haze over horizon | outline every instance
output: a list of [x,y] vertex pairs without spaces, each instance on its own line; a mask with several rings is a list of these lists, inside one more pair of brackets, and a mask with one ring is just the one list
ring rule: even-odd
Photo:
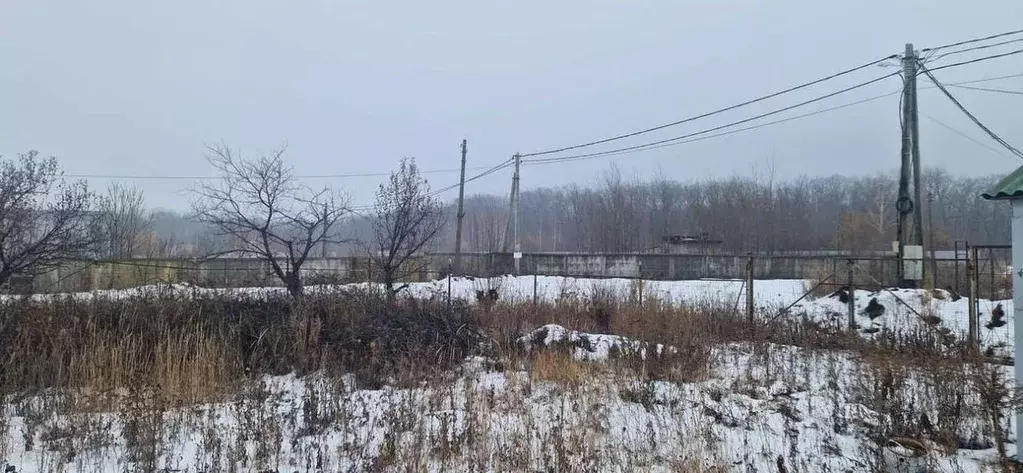
[[[403,156],[414,156],[423,170],[458,168],[460,140],[469,141],[469,167],[492,166],[514,154],[577,144],[666,123],[738,103],[900,52],[908,41],[920,49],[1017,29],[1023,22],[1023,1],[999,0],[983,4],[867,1],[844,5],[809,1],[719,5],[713,2],[634,3],[613,1],[498,4],[463,2],[391,5],[349,2],[255,3],[238,1],[147,4],[119,0],[100,3],[31,2],[7,3],[0,18],[0,125],[0,153],[9,158],[32,148],[56,157],[71,175],[211,176],[212,170],[204,158],[204,144],[221,142],[254,155],[288,142],[287,158],[299,175],[388,173]],[[730,176],[773,168],[778,179],[825,174],[859,175],[896,170],[899,157],[899,98],[897,94],[846,108],[741,133],[644,152],[523,168],[522,189],[592,182],[613,163],[627,176],[646,178],[659,174],[682,181]],[[926,79],[919,79],[922,164],[974,176],[1006,173],[1021,163],[986,136]],[[692,133],[787,106],[898,71],[898,60],[874,67],[748,107],[652,133],[579,151],[600,151]],[[1017,115],[1023,96],[953,88],[956,97],[994,131],[1019,148],[1023,142],[1023,125]],[[1019,55],[934,72],[944,83],[976,80],[1023,73]],[[747,125],[804,114],[895,92],[902,84],[895,77]],[[186,210],[188,180],[122,179],[144,189],[150,206]],[[348,190],[357,206],[370,204],[381,176],[310,180]],[[468,184],[467,193],[507,194],[511,172],[509,168]],[[939,60],[936,65],[1019,49],[1018,43]],[[1023,92],[1023,76],[976,85]],[[457,182],[457,172],[428,174],[435,190]],[[91,184],[102,189],[110,179],[89,178]]]

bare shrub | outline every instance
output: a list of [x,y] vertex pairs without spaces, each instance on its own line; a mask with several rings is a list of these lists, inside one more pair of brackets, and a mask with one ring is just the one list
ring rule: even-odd
[[484,352],[482,330],[468,308],[459,304],[450,308],[440,301],[422,301],[409,298],[395,304],[373,294],[359,293],[347,293],[342,296],[349,302],[348,317],[341,318],[332,313],[329,306],[316,306],[324,323],[322,331],[323,350],[331,352],[339,359],[346,371],[354,372],[364,383],[380,386],[386,379],[410,368],[416,368],[426,371],[449,369],[471,355]]
[[383,282],[388,295],[392,299],[408,285],[396,286],[397,283],[425,271],[428,266],[428,259],[421,257],[443,226],[444,220],[439,200],[434,197],[426,180],[422,178],[414,158],[406,158],[401,161],[399,169],[391,174],[388,183],[380,185],[376,195],[375,218],[372,222],[374,238],[369,255],[382,274]]
[[620,296],[616,290],[610,285],[597,282],[592,285],[587,302],[587,311],[590,318],[597,333],[611,333],[613,316],[618,311]]

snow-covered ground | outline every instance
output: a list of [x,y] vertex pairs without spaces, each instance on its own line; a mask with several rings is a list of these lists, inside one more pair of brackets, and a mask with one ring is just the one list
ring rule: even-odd
[[[915,331],[927,331],[954,336],[957,340],[965,340],[969,330],[969,303],[967,298],[954,298],[944,291],[902,290],[885,290],[877,292],[855,291],[856,322],[859,334],[869,337],[884,334],[909,335]],[[978,301],[979,333],[982,348],[996,355],[1012,356],[1014,347],[1013,326],[1013,300],[994,301],[982,299]],[[795,315],[804,316],[816,321],[836,327],[848,326],[847,306],[835,295],[797,304],[789,312]],[[874,298],[885,309],[883,315],[873,319],[863,311]],[[1003,314],[1001,324],[993,323],[992,313],[1000,306]]]
[[[925,440],[926,454],[913,458],[909,449],[880,446],[876,438],[893,420],[875,409],[878,383],[889,374],[842,352],[817,352],[787,346],[731,344],[712,350],[710,374],[698,382],[645,381],[631,372],[613,371],[604,362],[587,362],[586,378],[578,383],[548,381],[514,368],[496,372],[488,359],[469,359],[455,378],[409,389],[360,390],[353,379],[267,377],[234,401],[159,412],[127,409],[129,413],[61,413],[46,408],[60,403],[35,397],[6,406],[4,459],[19,472],[84,471],[174,471],[178,472],[351,471],[703,471],[714,466],[737,472],[776,472],[780,462],[790,471],[851,472],[881,471],[886,466],[927,465],[934,471],[980,472],[995,459],[989,426],[979,412],[955,421],[957,442],[975,448],[946,451]],[[913,415],[928,414],[935,424],[943,423],[941,400],[927,396],[942,380],[939,373],[905,371],[900,395],[915,401]],[[544,341],[553,344],[591,336],[547,325]],[[604,340],[610,343],[636,343],[621,338]]]
[[[521,343],[535,351],[551,345],[568,346],[585,374],[580,383],[543,379],[523,366],[501,366],[506,360],[471,359],[453,376],[413,388],[361,389],[353,379],[285,376],[262,378],[232,400],[153,413],[142,402],[116,413],[63,405],[58,394],[8,401],[0,434],[0,456],[18,472],[91,471],[265,472],[388,471],[693,471],[778,472],[780,463],[790,472],[918,471],[911,467],[927,465],[933,471],[962,472],[994,471],[993,430],[969,385],[949,386],[948,373],[931,367],[888,367],[854,354],[777,345],[730,344],[712,348],[707,375],[693,382],[650,381],[629,370],[616,368],[614,352],[662,353],[675,350],[617,336],[580,333],[550,324],[524,336]],[[865,337],[925,330],[966,336],[967,301],[921,291],[855,292],[858,332]],[[733,308],[743,286],[740,281],[645,282],[642,294],[675,304],[706,304]],[[633,298],[639,289],[635,281],[537,277],[537,298],[548,301],[610,291]],[[927,422],[954,431],[957,449],[946,450],[925,439],[916,439],[928,452],[916,458],[910,448],[884,445],[893,425],[918,422],[926,414]],[[476,291],[496,288],[502,300],[533,300],[534,277],[452,280],[452,296],[473,301]],[[981,333],[985,346],[1011,351],[1012,301],[980,301]],[[66,295],[85,300],[94,297],[126,298],[157,293],[194,297],[231,294],[258,297],[281,293],[281,289],[204,289],[187,286],[157,287]],[[803,281],[757,281],[754,286],[758,316],[765,320],[796,301],[804,292]],[[846,305],[835,296],[798,302],[784,317],[803,318],[840,329],[846,326]],[[409,293],[417,297],[447,297],[447,280],[410,285]],[[1005,326],[984,328],[998,303],[1005,313]],[[886,311],[874,319],[862,312],[874,297]],[[949,413],[949,393],[961,393],[956,414]],[[1003,378],[1011,377],[1011,368],[985,365]]]
[[[639,281],[627,279],[589,279],[546,276],[505,276],[492,278],[453,278],[450,283],[451,297],[474,302],[477,291],[497,290],[501,301],[522,302],[532,301],[535,293],[537,300],[551,302],[567,298],[586,298],[596,293],[614,294],[621,298],[638,299],[640,292],[645,301],[653,299],[673,304],[706,305],[722,308],[742,310],[743,281],[729,280],[643,281],[641,291]],[[857,332],[866,337],[893,335],[907,335],[917,331],[943,333],[959,340],[965,339],[968,332],[968,302],[966,298],[955,300],[946,291],[899,290],[863,291],[855,291]],[[187,285],[161,285],[119,290],[97,291],[84,293],[33,295],[35,299],[70,297],[82,300],[100,298],[123,299],[157,294],[187,297],[237,296],[260,297],[287,295],[283,288],[204,288]],[[981,348],[999,356],[1011,356],[1014,345],[1012,330],[1014,317],[1012,300],[997,301],[979,300]],[[754,282],[754,298],[759,317],[764,320],[772,318],[803,296],[807,286],[803,280],[764,280]],[[847,307],[836,297],[808,298],[796,303],[782,318],[805,318],[836,329],[847,327]],[[409,284],[406,294],[420,298],[447,298],[449,280],[444,280]],[[380,287],[363,283],[343,286],[311,286],[306,289],[311,293],[349,288],[367,289]],[[884,315],[872,319],[863,311],[874,297],[885,308]],[[1002,306],[1004,325],[989,327],[992,312],[998,304]],[[0,301],[13,299],[17,296],[0,296]]]
[[[532,301],[535,287],[538,300],[554,301],[559,298],[588,296],[596,290],[607,291],[626,296],[638,290],[639,281],[619,278],[601,279],[571,278],[551,276],[503,276],[491,278],[451,278],[451,297],[458,299],[473,300],[477,291],[496,288],[502,301],[523,302]],[[43,300],[55,297],[70,297],[81,300],[96,298],[121,299],[154,295],[191,297],[225,295],[242,295],[256,297],[287,294],[284,287],[237,288],[206,288],[184,284],[153,285],[117,290],[101,290],[89,292],[33,295],[32,299]],[[655,298],[676,303],[690,303],[705,302],[734,304],[743,286],[742,281],[724,280],[693,280],[689,281],[643,281],[643,299]],[[756,300],[771,303],[781,300],[793,301],[803,293],[803,280],[770,280],[756,282],[754,286]],[[447,279],[409,284],[405,293],[414,297],[447,297],[449,283]],[[356,283],[340,286],[307,286],[307,292],[313,293],[341,288],[380,288],[379,284]],[[0,300],[11,300],[20,296],[4,295]]]

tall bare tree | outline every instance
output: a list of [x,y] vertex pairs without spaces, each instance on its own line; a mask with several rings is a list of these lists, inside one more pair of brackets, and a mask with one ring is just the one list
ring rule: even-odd
[[18,156],[17,161],[0,158],[0,284],[6,283],[13,275],[22,274],[28,275],[45,271],[71,260],[93,256],[95,241],[90,207],[93,197],[84,181],[67,182],[63,177],[63,173],[55,158],[40,158],[35,150]]
[[106,194],[101,196],[97,200],[97,211],[99,222],[99,229],[104,245],[103,252],[107,257],[119,259],[136,257],[144,250],[146,237],[151,233],[153,225],[153,215],[146,210],[144,194],[142,190],[134,186],[125,186],[115,182],[109,185]]
[[294,176],[293,169],[283,161],[284,147],[255,159],[247,159],[234,153],[228,146],[208,146],[209,154],[207,158],[221,176],[219,180],[199,184],[195,190],[193,209],[197,219],[210,225],[218,234],[234,241],[235,248],[221,254],[235,254],[257,258],[266,262],[294,298],[301,297],[303,290],[301,269],[315,247],[325,242],[340,242],[338,225],[349,212],[347,199],[339,193],[326,188],[315,190],[300,184]]
[[430,188],[426,180],[422,178],[413,158],[403,158],[398,170],[392,173],[388,182],[380,185],[376,198],[375,209],[376,214],[373,226],[375,245],[370,253],[376,267],[380,270],[387,294],[392,298],[407,285],[396,287],[397,282],[426,268],[428,262],[420,256],[439,232],[443,224],[443,217],[439,201],[430,194]]

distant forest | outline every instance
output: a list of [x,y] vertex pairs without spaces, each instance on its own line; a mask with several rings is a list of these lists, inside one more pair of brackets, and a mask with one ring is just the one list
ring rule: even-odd
[[[590,185],[571,185],[522,191],[519,231],[523,251],[633,252],[651,250],[664,235],[705,235],[723,242],[724,250],[739,252],[766,252],[832,250],[888,250],[896,236],[897,175],[805,177],[782,181],[765,174],[721,179],[694,179],[682,181],[664,176],[645,180],[627,180],[613,167]],[[925,229],[929,212],[933,217],[934,244],[937,249],[951,249],[955,240],[984,244],[1009,244],[1010,235],[1010,206],[1005,202],[985,201],[979,196],[1002,176],[978,177],[954,176],[938,168],[924,171],[923,182]],[[508,196],[475,195],[465,198],[464,251],[500,251],[509,213]],[[227,244],[181,214],[162,212],[155,215],[153,230],[158,239],[177,244],[164,244],[164,248],[188,248],[174,253],[200,253],[218,249]],[[433,248],[437,251],[452,251],[454,244],[455,206],[446,202],[448,223]],[[369,220],[360,216],[349,222],[352,240],[370,239]],[[329,256],[348,256],[361,250],[355,243],[325,249]]]

